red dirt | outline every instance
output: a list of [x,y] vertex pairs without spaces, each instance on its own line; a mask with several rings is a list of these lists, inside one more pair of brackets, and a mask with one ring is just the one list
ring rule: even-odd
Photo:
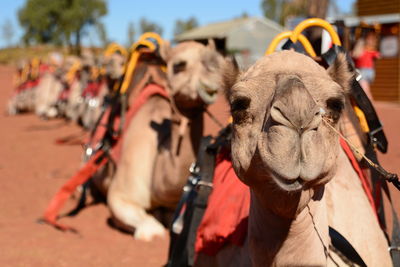
[[166,261],[168,246],[168,240],[159,240],[149,243],[134,240],[132,236],[112,229],[106,224],[109,213],[106,207],[101,204],[86,209],[74,218],[66,218],[60,221],[78,229],[81,234],[63,233],[47,225],[43,225],[36,222],[43,212],[50,199],[60,186],[76,171],[80,164],[82,149],[79,145],[67,146],[55,145],[55,139],[82,132],[77,126],[63,122],[62,120],[44,121],[31,114],[10,117],[4,115],[5,106],[11,91],[13,70],[0,66],[0,123],[1,127],[0,138],[2,143],[0,151],[0,178],[1,184],[0,211],[0,266],[162,266]]
[[[0,138],[2,143],[0,153],[0,175],[1,187],[0,208],[0,266],[162,266],[166,261],[169,240],[159,240],[149,243],[133,240],[132,235],[124,234],[109,227],[106,222],[109,215],[107,208],[101,204],[86,209],[74,218],[65,218],[60,221],[78,229],[81,234],[63,233],[51,227],[36,222],[44,210],[50,199],[60,186],[76,171],[80,164],[82,149],[79,145],[55,145],[55,139],[82,132],[77,126],[59,120],[44,121],[31,114],[9,117],[4,115],[6,103],[11,93],[13,69],[0,66],[0,123],[1,127]],[[377,103],[378,111],[384,124],[390,144],[389,154],[381,156],[382,165],[390,171],[400,173],[400,106],[395,104]],[[209,109],[225,124],[228,117],[228,107],[220,101]],[[206,133],[215,133],[219,128],[207,117],[206,122]],[[394,191],[396,207],[400,207],[399,193]],[[69,204],[74,204],[73,199]]]

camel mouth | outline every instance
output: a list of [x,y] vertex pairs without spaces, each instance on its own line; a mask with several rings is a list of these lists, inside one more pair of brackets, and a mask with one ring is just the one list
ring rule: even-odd
[[218,94],[218,89],[214,88],[211,86],[204,84],[206,83],[200,82],[199,86],[197,90],[199,94],[200,97],[205,104],[209,105],[215,102],[216,99]]
[[274,181],[281,189],[285,191],[292,192],[300,191],[304,188],[305,182],[300,177],[296,179],[288,179],[275,174],[276,175],[272,175],[272,177]]

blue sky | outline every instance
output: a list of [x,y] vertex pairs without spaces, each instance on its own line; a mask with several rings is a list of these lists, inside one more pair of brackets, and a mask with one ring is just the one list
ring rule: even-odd
[[[127,29],[130,22],[134,22],[137,33],[140,18],[144,17],[162,26],[164,30],[163,37],[170,40],[173,36],[173,32],[174,24],[176,19],[187,19],[192,16],[196,17],[200,25],[226,20],[239,16],[244,12],[252,16],[262,16],[262,12],[260,6],[261,0],[202,0],[198,1],[190,0],[147,0],[143,1],[131,0],[108,0],[108,14],[103,19],[110,40],[123,44],[127,44]],[[17,17],[17,12],[24,4],[26,0],[0,0],[1,5],[0,14],[0,25],[3,25],[6,20],[11,20],[15,34],[13,42],[17,42],[22,37],[22,31],[19,25]],[[336,0],[337,4],[343,12],[349,12],[354,0]],[[99,42],[96,35],[92,32],[84,41],[86,44]],[[4,40],[0,39],[0,48],[5,46]]]

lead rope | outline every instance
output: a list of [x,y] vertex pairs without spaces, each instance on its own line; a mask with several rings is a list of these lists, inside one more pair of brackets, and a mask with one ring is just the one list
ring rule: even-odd
[[352,142],[345,137],[336,129],[335,129],[325,117],[322,117],[322,121],[332,130],[339,136],[359,155],[373,168],[378,172],[380,173],[382,178],[387,181],[392,183],[399,191],[400,189],[400,182],[397,174],[388,172],[381,166],[375,163],[371,160],[363,153],[358,150],[356,146],[352,144]]
[[220,122],[206,107],[204,110],[206,114],[210,117],[213,122],[217,124],[220,128],[221,129],[225,127],[225,125]]

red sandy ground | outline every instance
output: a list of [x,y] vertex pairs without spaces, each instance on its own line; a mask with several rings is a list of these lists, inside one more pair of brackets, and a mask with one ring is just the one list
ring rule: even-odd
[[[166,261],[169,240],[159,240],[149,243],[133,240],[132,235],[124,234],[109,227],[106,222],[109,215],[107,208],[102,204],[87,208],[76,217],[63,219],[62,222],[78,229],[81,234],[63,233],[51,227],[36,223],[55,191],[80,167],[82,148],[78,145],[61,146],[54,143],[57,138],[80,133],[80,129],[76,126],[59,120],[51,121],[42,121],[32,114],[9,117],[4,115],[6,103],[11,93],[13,69],[0,66],[0,138],[1,142],[0,157],[0,266],[162,266]],[[400,106],[395,104],[377,103],[378,111],[384,123],[390,144],[389,154],[381,156],[382,164],[390,171],[400,173]],[[220,100],[210,109],[224,124],[228,117],[228,108]],[[207,118],[206,123],[206,133],[215,133],[219,128]],[[399,207],[399,193],[395,192],[396,207]]]

